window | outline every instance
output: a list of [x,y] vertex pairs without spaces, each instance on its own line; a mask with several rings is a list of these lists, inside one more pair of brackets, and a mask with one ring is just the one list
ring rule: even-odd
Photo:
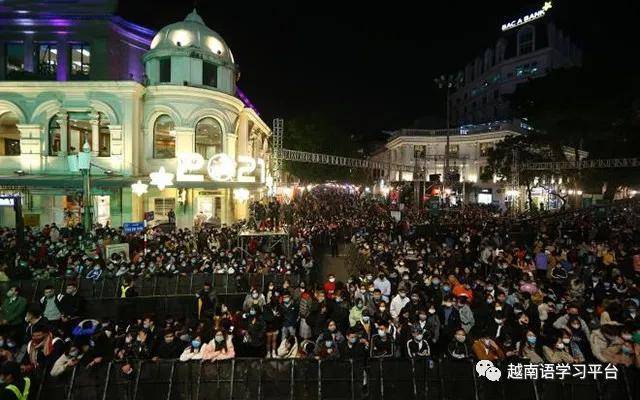
[[217,87],[217,67],[215,64],[204,61],[203,64],[203,71],[202,84],[206,86]]
[[532,52],[534,49],[534,31],[531,26],[527,26],[523,28],[518,32],[518,55],[526,54]]
[[170,210],[175,210],[175,198],[154,198],[154,214],[160,216],[166,216]]
[[449,157],[452,158],[457,158],[459,153],[459,145],[457,144],[450,144],[449,147]]
[[91,55],[90,46],[86,44],[72,44],[71,47],[71,79],[87,79],[90,74],[90,67]]
[[220,123],[213,118],[208,117],[201,120],[196,124],[195,133],[195,152],[201,154],[205,159],[209,159],[214,155],[222,152],[222,129]]
[[159,82],[163,83],[170,82],[171,82],[171,59],[169,58],[163,58],[159,60]]
[[109,120],[104,114],[100,113],[99,116],[99,133],[98,140],[99,138],[98,157],[110,157],[110,139]]
[[52,43],[46,44],[39,44],[37,47],[37,71],[40,76],[45,79],[55,79],[57,71],[58,61],[56,45]]
[[479,148],[481,158],[482,157],[487,157],[492,146],[490,143],[480,143]]
[[61,148],[61,133],[60,126],[57,120],[58,116],[54,116],[49,122],[48,131],[49,143],[48,141],[49,150],[48,154],[51,156],[57,156]]
[[5,43],[5,59],[6,77],[9,78],[24,71],[24,47],[23,43]]
[[414,145],[414,158],[424,158],[426,155],[426,146],[416,145]]
[[175,125],[173,120],[167,115],[162,115],[157,118],[154,124],[154,130],[153,134],[154,142],[153,154],[154,158],[162,159],[167,158],[175,158],[175,137],[176,135],[174,129]]
[[20,155],[20,133],[17,127],[18,120],[15,114],[10,111],[0,115],[0,156],[13,156]]

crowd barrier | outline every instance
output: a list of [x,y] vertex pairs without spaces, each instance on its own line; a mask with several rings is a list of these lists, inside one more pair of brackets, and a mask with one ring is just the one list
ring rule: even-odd
[[[263,290],[271,281],[279,285],[287,278],[293,287],[299,283],[301,278],[299,274],[271,274],[249,273],[234,275],[224,274],[196,273],[187,275],[140,277],[134,278],[134,285],[139,297],[194,295],[205,283],[209,281],[217,294],[232,294],[247,293],[252,286]],[[82,278],[76,279],[55,278],[38,280],[18,280],[0,283],[0,289],[4,290],[14,284],[21,288],[23,297],[32,302],[38,301],[43,294],[44,288],[48,286],[53,286],[57,293],[63,293],[68,282],[73,281],[77,283],[79,292],[84,298],[99,299],[120,298],[120,289],[123,279],[119,278],[103,278],[96,280]]]
[[123,363],[112,362],[88,369],[80,365],[56,378],[44,375],[39,379],[35,379],[31,399],[65,399],[69,400],[102,399],[135,400],[141,399],[170,400],[302,399],[307,400],[343,399],[348,400],[408,399],[477,400],[628,400],[637,399],[640,394],[640,374],[637,369],[619,368],[618,380],[581,380],[574,378],[559,380],[506,380],[506,370],[499,382],[490,382],[483,377],[477,377],[474,364],[469,362],[443,361],[431,364],[424,360],[392,359],[377,359],[365,361],[348,360],[342,361],[247,359],[238,359],[214,362],[142,361],[133,362],[131,370],[123,368]]

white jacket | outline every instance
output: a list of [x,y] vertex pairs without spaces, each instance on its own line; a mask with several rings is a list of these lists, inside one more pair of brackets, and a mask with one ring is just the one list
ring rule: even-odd
[[402,309],[406,304],[410,302],[409,298],[406,295],[403,299],[399,294],[395,296],[391,302],[390,309],[390,313],[392,317],[392,318],[397,319],[399,316]]

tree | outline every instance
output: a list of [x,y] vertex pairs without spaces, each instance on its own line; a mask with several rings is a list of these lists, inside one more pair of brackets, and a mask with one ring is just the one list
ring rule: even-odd
[[[326,114],[312,113],[286,120],[283,141],[283,147],[289,149],[359,158],[363,156],[361,138],[345,129],[343,124],[327,119]],[[368,171],[360,169],[352,169],[345,167],[286,161],[284,161],[284,170],[304,182],[322,182],[331,180],[355,182],[364,182],[368,176]]]
[[[541,133],[542,140],[552,147],[559,148],[566,146],[589,151],[589,158],[637,157],[640,149],[640,86],[638,77],[621,74],[608,74],[599,69],[591,69],[586,67],[550,71],[547,76],[531,80],[519,86],[516,91],[509,99],[517,117],[524,118]],[[582,186],[601,187],[603,182],[608,182],[609,193],[604,197],[612,198],[616,188],[621,185],[639,183],[640,175],[636,169],[626,169],[613,172],[609,170],[596,170],[582,171],[580,176],[575,176]]]

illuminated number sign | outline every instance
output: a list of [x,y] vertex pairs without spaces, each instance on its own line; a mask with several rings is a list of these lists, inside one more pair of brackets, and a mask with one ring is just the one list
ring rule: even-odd
[[[178,156],[178,163],[176,177],[177,181],[199,182],[204,181],[204,175],[195,172],[205,169],[210,179],[214,181],[226,182],[230,181],[245,182],[255,182],[264,183],[266,179],[265,161],[261,159],[257,159],[247,156],[238,156],[237,162],[224,153],[220,153],[213,156],[206,162],[202,155],[195,153],[180,153]],[[259,168],[259,173],[255,173],[257,168]]]
[[506,31],[525,24],[534,20],[544,17],[546,13],[552,7],[552,3],[553,2],[549,1],[544,3],[543,7],[541,9],[517,19],[502,25],[502,31]]

